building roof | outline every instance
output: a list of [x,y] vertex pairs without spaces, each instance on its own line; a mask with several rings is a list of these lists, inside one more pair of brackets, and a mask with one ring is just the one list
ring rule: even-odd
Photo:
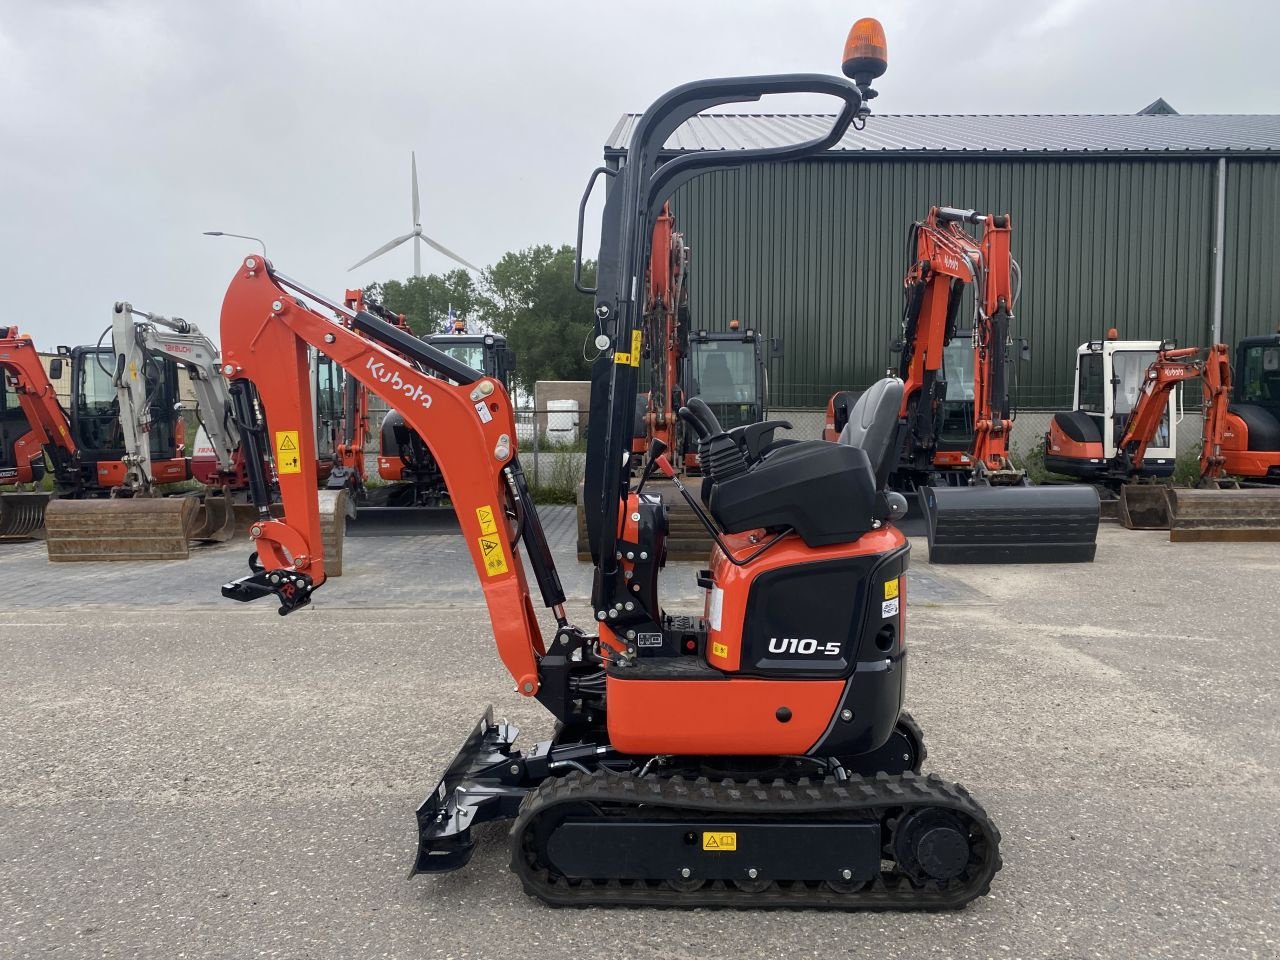
[[[907,115],[871,115],[862,131],[850,129],[833,151],[891,154],[974,154],[987,155],[1068,154],[1146,155],[1157,154],[1280,154],[1280,114]],[[672,153],[779,146],[815,137],[828,130],[834,115],[810,114],[700,114],[683,124],[666,143]],[[639,114],[624,114],[604,145],[606,156],[625,152]]]

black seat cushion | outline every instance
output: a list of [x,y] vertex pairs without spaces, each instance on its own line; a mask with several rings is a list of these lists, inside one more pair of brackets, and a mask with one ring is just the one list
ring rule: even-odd
[[758,528],[792,527],[809,547],[854,541],[872,528],[877,513],[876,480],[866,453],[860,448],[817,440],[795,442],[774,450],[745,474],[714,485],[709,504],[712,515],[726,532],[735,533]]

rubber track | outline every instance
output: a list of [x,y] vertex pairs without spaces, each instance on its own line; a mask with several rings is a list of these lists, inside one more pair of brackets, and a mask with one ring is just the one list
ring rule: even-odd
[[[746,781],[645,777],[599,771],[589,774],[576,772],[545,782],[525,798],[511,831],[512,869],[521,879],[525,892],[552,906],[602,906],[688,908],[879,910],[953,910],[989,892],[992,879],[1002,865],[999,853],[1000,832],[964,787],[931,775],[925,777],[910,773],[846,780]],[[968,820],[980,838],[974,843],[979,860],[954,881],[917,885],[900,873],[884,873],[858,889],[844,891],[826,883],[762,882],[748,889],[726,881],[709,881],[698,890],[678,890],[666,881],[567,880],[542,867],[531,828],[537,819],[562,804],[580,803],[642,806],[646,817],[723,819],[737,817],[790,815],[797,820],[871,815],[882,822],[901,815],[904,808],[940,807],[955,811]]]

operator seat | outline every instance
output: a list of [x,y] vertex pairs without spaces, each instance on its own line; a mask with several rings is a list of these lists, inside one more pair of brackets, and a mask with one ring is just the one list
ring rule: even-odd
[[885,378],[863,394],[850,413],[850,421],[839,443],[817,440],[802,441],[775,449],[745,472],[714,484],[709,505],[712,515],[726,532],[735,533],[751,530],[791,528],[811,547],[850,542],[906,512],[906,502],[900,495],[881,492],[890,469],[903,386],[899,379]]

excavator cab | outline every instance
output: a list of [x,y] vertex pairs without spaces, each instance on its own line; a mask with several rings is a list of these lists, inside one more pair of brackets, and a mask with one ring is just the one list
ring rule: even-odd
[[[690,332],[683,360],[682,383],[688,397],[699,397],[715,415],[719,423],[730,429],[762,421],[765,417],[767,398],[767,363],[781,354],[778,340],[768,342],[755,330],[738,331],[734,320],[734,329],[712,332],[701,330]],[[690,431],[683,431],[681,454],[686,473],[696,475],[699,471],[696,450],[696,438]]]
[[1228,412],[1237,422],[1231,424],[1231,444],[1225,445],[1226,473],[1262,482],[1280,483],[1280,333],[1270,335],[1244,338],[1237,345],[1236,376]]
[[[110,347],[80,346],[71,349],[71,433],[80,452],[82,481],[86,489],[105,493],[124,482],[126,470],[123,460],[127,454],[115,383],[114,354]],[[147,433],[155,483],[177,482],[186,479],[187,467],[178,441],[179,403],[178,369],[176,365],[151,358],[140,369],[120,371],[122,376],[145,379]]]

